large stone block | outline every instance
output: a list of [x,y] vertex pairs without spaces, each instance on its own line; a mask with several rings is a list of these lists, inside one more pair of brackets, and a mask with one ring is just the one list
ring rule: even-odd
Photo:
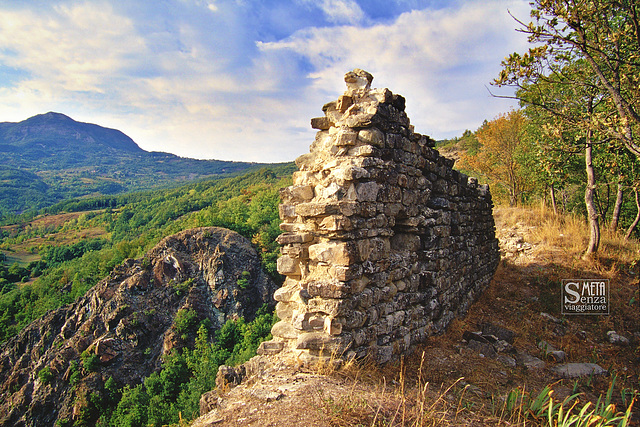
[[391,238],[391,249],[395,251],[403,251],[414,252],[418,251],[421,247],[420,237],[414,234],[398,233]]
[[351,146],[355,145],[358,135],[358,133],[352,130],[340,130],[335,137],[335,146]]
[[318,225],[318,229],[322,231],[348,231],[353,229],[353,224],[349,217],[342,215],[331,215],[322,219]]
[[309,259],[318,261],[318,262],[337,265],[349,265],[358,259],[358,247],[352,242],[329,241],[327,242],[323,242],[309,246]]
[[276,238],[276,240],[280,245],[284,245],[300,243],[304,243],[311,242],[314,238],[313,234],[307,233],[283,233]]
[[286,256],[279,257],[277,261],[277,270],[280,274],[288,276],[299,275],[301,272],[300,265],[299,261],[295,259],[285,255]]
[[376,201],[378,193],[380,188],[378,184],[374,182],[367,182],[356,185],[356,190],[357,200],[361,202]]
[[311,127],[315,129],[324,130],[328,130],[333,124],[331,120],[327,117],[323,117],[313,118],[311,120]]
[[308,309],[313,312],[319,312],[332,317],[344,317],[348,316],[353,307],[352,301],[348,299],[334,299],[315,297],[308,301]]
[[334,298],[343,298],[351,294],[351,286],[346,283],[335,280],[313,280],[306,282],[302,285],[307,291],[311,297]]
[[295,185],[284,188],[280,191],[280,195],[282,200],[285,204],[305,202],[311,201],[314,197],[313,188],[309,185]]

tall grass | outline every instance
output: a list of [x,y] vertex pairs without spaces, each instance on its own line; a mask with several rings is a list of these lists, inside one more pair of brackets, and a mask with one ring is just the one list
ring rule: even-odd
[[[569,213],[556,215],[552,210],[542,207],[531,208],[509,207],[502,206],[494,208],[494,215],[498,230],[524,227],[527,234],[527,241],[536,247],[538,252],[550,252],[556,255],[563,255],[567,258],[578,258],[585,252],[589,239],[589,228],[584,218],[575,214]],[[616,260],[616,264],[629,264],[636,260],[640,257],[640,243],[637,239],[624,240],[623,230],[612,232],[601,223],[601,235],[599,251],[595,259],[596,262],[603,257]]]
[[[606,393],[598,398],[595,404],[587,399],[583,393],[575,393],[561,400],[554,397],[553,384],[545,386],[539,393],[530,393],[523,387],[513,389],[502,399],[493,399],[491,404],[478,404],[478,399],[474,399],[469,385],[464,383],[464,378],[459,378],[447,386],[442,385],[434,390],[433,385],[423,380],[422,370],[425,356],[423,351],[419,372],[413,374],[418,381],[409,387],[405,370],[401,365],[397,382],[393,379],[390,387],[385,376],[380,377],[380,383],[366,394],[354,386],[348,393],[337,398],[325,398],[323,409],[332,426],[411,427],[425,427],[475,425],[481,426],[600,427],[608,426],[625,427],[630,426],[633,406],[638,397],[638,391],[622,390],[623,411],[618,411],[612,402],[616,380],[615,374]],[[349,368],[362,374],[363,370],[353,363]]]
[[627,408],[622,412],[616,410],[616,405],[612,403],[612,399],[616,381],[616,376],[614,375],[604,396],[600,395],[595,404],[590,401],[582,401],[583,393],[575,393],[561,400],[554,400],[552,387],[548,385],[537,394],[531,395],[523,389],[516,389],[509,392],[506,397],[500,411],[499,418],[515,424],[524,426],[528,425],[559,427],[599,427],[610,426],[625,427],[630,425],[633,406],[638,396],[638,391],[633,391],[630,397],[624,397],[623,404]]

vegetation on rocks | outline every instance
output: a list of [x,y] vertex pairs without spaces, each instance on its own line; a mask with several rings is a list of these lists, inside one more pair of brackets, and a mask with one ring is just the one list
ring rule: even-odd
[[[238,232],[251,240],[258,248],[265,269],[276,281],[280,280],[276,270],[276,260],[279,248],[274,238],[280,233],[277,206],[279,200],[278,189],[289,184],[292,165],[286,165],[270,169],[264,169],[240,177],[192,184],[173,190],[163,190],[125,195],[109,199],[110,208],[86,211],[88,206],[94,204],[101,205],[106,199],[67,202],[52,208],[52,212],[71,212],[66,214],[44,214],[33,220],[0,228],[0,250],[8,260],[0,265],[0,342],[12,336],[26,325],[47,311],[72,302],[82,295],[125,259],[140,256],[166,235],[187,229],[202,226],[221,226]],[[57,215],[66,219],[60,223],[56,222]]]
[[[520,23],[534,45],[527,53],[508,56],[495,84],[515,86],[522,109],[498,117],[456,139],[439,143],[461,170],[490,184],[499,206],[494,212],[503,255],[494,278],[464,318],[451,319],[446,334],[431,337],[412,354],[380,366],[350,363],[343,371],[322,370],[323,378],[295,363],[282,374],[283,385],[295,375],[296,385],[274,397],[263,378],[257,377],[251,387],[263,387],[265,405],[232,405],[247,400],[240,392],[224,395],[214,423],[302,421],[310,425],[628,425],[640,416],[636,402],[640,385],[639,357],[638,224],[640,217],[638,78],[639,9],[635,2],[607,0],[592,2],[533,0],[531,23]],[[214,387],[214,374],[221,364],[239,364],[250,358],[275,321],[274,314],[255,305],[271,299],[272,281],[260,288],[256,279],[264,269],[280,284],[276,269],[279,189],[291,185],[292,165],[283,165],[224,180],[195,182],[179,188],[117,195],[123,190],[166,184],[166,180],[151,172],[158,163],[178,161],[173,157],[156,153],[146,158],[127,139],[94,150],[104,156],[116,149],[126,152],[125,163],[137,165],[135,172],[122,164],[114,179],[112,166],[99,161],[90,172],[62,149],[73,140],[40,141],[57,155],[53,169],[41,170],[43,153],[27,152],[31,162],[24,171],[10,165],[21,143],[12,124],[0,124],[3,152],[0,243],[0,338],[2,342],[2,414],[6,423],[137,426],[179,424],[198,416],[200,395]],[[560,310],[560,282],[567,278],[609,279],[611,311],[608,316],[564,315]],[[244,235],[259,252],[260,266],[236,262],[232,273],[217,276],[221,243],[212,244],[212,235],[228,232],[202,226],[226,227]],[[31,129],[52,131],[51,122],[70,119],[51,114],[27,122]],[[350,153],[366,159],[375,150],[367,139]],[[81,123],[85,143],[101,130]],[[345,147],[356,145],[355,132],[339,136]],[[568,375],[566,360],[590,371]],[[31,202],[47,210],[15,215]],[[321,130],[331,128],[329,117],[312,122]],[[205,258],[185,261],[196,247]],[[340,98],[340,112],[347,112],[350,100]],[[355,128],[370,126],[364,115]],[[134,183],[136,174],[147,176],[147,181]],[[316,196],[309,186],[304,200]],[[82,197],[52,205],[68,196]],[[211,286],[222,276],[225,286]],[[393,104],[404,107],[404,99],[396,98]],[[497,336],[507,330],[510,339]]]

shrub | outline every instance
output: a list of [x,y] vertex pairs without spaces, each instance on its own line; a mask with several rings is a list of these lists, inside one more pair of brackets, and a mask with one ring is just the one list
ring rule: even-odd
[[98,370],[100,362],[97,354],[91,354],[87,349],[81,353],[82,364],[85,369],[92,372]]
[[38,377],[42,383],[46,385],[50,383],[54,376],[54,375],[51,371],[49,366],[46,366],[38,372]]
[[250,280],[250,276],[251,276],[250,272],[246,271],[242,271],[241,276],[237,281],[237,285],[241,288],[240,289],[244,290],[248,289],[251,285],[252,283]]
[[179,335],[184,335],[190,332],[191,329],[196,325],[198,320],[198,316],[195,310],[191,309],[180,309],[176,314],[174,321],[174,327],[176,331]]

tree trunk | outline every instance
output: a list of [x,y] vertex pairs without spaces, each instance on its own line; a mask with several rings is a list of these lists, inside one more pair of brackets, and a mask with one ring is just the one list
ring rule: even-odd
[[583,256],[584,258],[588,258],[598,250],[600,239],[600,231],[597,211],[594,200],[595,180],[595,176],[592,159],[591,129],[587,133],[587,139],[585,153],[585,165],[587,177],[587,182],[585,190],[585,202],[590,233],[590,238],[588,246]]
[[555,189],[553,184],[551,184],[550,191],[551,204],[552,204],[554,214],[557,216],[558,215],[558,211],[557,207],[556,198]]
[[607,192],[606,193],[606,199],[605,203],[601,202],[601,193],[596,187],[594,191],[594,201],[598,212],[599,218],[606,218],[610,202],[611,185],[608,182],[606,185]]
[[614,233],[617,229],[621,211],[621,209],[623,202],[623,186],[621,178],[619,178],[617,192],[616,200],[613,212],[611,221],[609,225],[609,230]]
[[637,214],[633,222],[627,231],[625,236],[625,240],[628,240],[633,232],[635,228],[640,220],[640,202],[638,192],[638,188],[634,187],[635,198],[637,210]]

